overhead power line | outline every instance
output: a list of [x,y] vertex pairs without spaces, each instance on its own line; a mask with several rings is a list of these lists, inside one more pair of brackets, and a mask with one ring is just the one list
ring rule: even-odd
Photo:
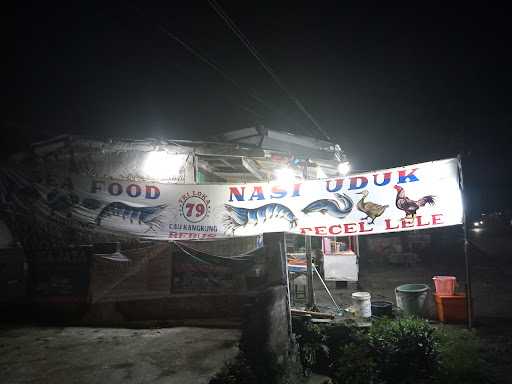
[[264,69],[271,77],[274,81],[298,108],[300,110],[305,114],[315,127],[327,140],[331,140],[329,136],[303,104],[289,89],[266,62],[256,49],[236,25],[229,16],[215,0],[208,0],[208,2],[213,9],[221,19],[225,22],[228,27],[256,59]]
[[[258,124],[263,124],[266,120],[265,116],[264,116],[257,111],[252,108],[248,105],[244,103],[242,105],[241,101],[231,96],[226,93],[223,93],[222,96],[228,102],[242,110],[245,111],[254,116],[253,121]],[[177,64],[174,61],[171,65],[178,71],[189,79],[191,75],[190,71],[185,70],[182,66]],[[160,65],[160,71],[167,73],[169,73],[169,69],[167,68],[168,64],[162,63],[158,63],[162,65]]]
[[[253,91],[244,89],[237,81],[220,68],[220,66],[200,53],[189,44],[171,32],[164,26],[162,24],[156,23],[157,28],[164,34],[176,42],[191,54],[219,74],[227,81],[244,93],[271,111],[282,116],[289,121],[303,130],[305,129],[302,125],[292,120],[259,96]],[[257,112],[247,107],[243,107],[243,109],[252,114],[261,117]],[[142,16],[146,17],[145,13],[138,7],[134,5],[131,6]]]

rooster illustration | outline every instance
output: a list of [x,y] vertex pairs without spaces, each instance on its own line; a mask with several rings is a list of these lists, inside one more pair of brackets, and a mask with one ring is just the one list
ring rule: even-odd
[[414,218],[417,210],[427,204],[434,205],[435,203],[434,196],[430,195],[423,196],[423,197],[417,200],[413,200],[406,196],[403,188],[397,185],[393,186],[397,190],[396,203],[397,208],[406,212],[406,218]]

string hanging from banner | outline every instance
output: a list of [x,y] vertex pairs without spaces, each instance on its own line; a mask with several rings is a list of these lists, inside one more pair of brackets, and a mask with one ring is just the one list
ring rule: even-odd
[[[247,261],[251,260],[255,253],[263,249],[263,247],[256,247],[250,250],[240,254],[232,256],[227,256],[215,255],[208,253],[206,253],[193,247],[189,244],[185,244],[179,241],[174,242],[178,247],[179,249],[188,255],[194,258],[202,261],[207,263],[206,261],[200,258],[200,254],[207,257],[210,257],[232,261]],[[194,251],[196,253],[195,255],[190,251]]]

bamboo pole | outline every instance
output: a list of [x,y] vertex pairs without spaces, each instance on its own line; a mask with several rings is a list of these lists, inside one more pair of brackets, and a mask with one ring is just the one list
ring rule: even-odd
[[293,309],[292,307],[291,311],[291,315],[311,315],[312,317],[321,318],[334,319],[336,315],[329,313],[325,313],[312,311]]

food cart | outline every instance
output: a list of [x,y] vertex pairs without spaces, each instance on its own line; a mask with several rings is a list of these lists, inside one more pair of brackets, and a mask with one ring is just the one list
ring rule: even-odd
[[338,281],[353,282],[358,281],[359,263],[358,264],[359,254],[359,241],[357,236],[346,236],[342,237],[322,237],[322,249],[324,257],[323,263],[324,275],[326,281]]

